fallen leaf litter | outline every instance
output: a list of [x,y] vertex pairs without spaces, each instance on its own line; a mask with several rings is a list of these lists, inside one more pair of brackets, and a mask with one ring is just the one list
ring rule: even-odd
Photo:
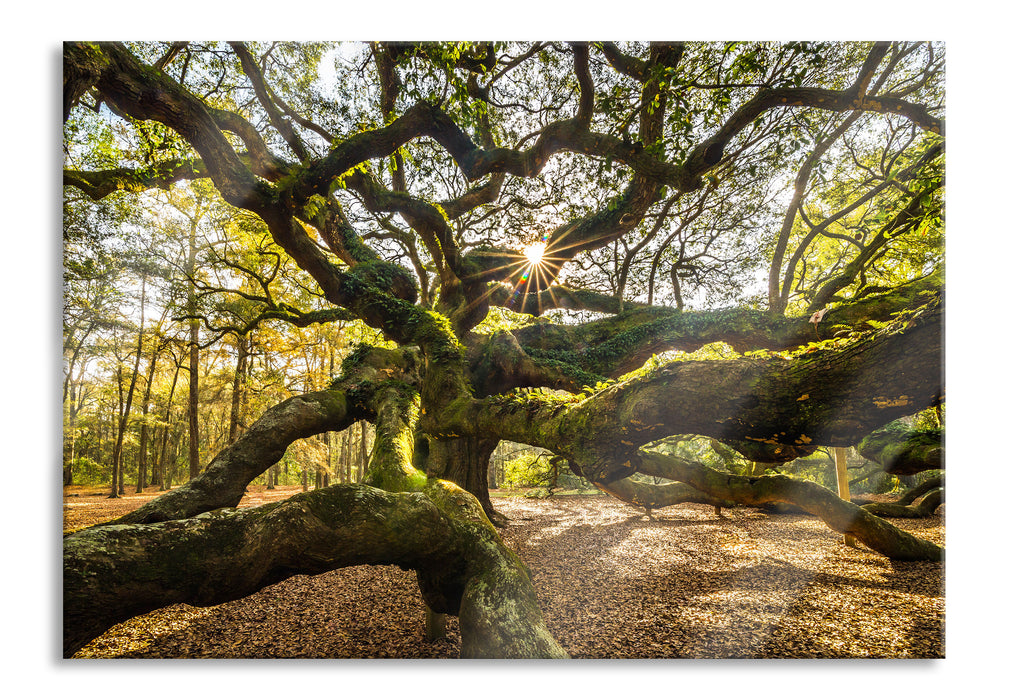
[[[686,504],[658,510],[647,518],[641,510],[607,497],[567,496],[550,499],[497,498],[493,504],[509,521],[501,536],[529,567],[548,627],[573,658],[944,658],[944,572],[942,563],[893,562],[863,547],[846,547],[839,536],[812,516],[768,514],[752,508],[724,509],[720,519],[709,506]],[[446,640],[425,641],[423,606],[413,573],[391,566],[358,566],[315,576],[296,576],[239,600],[207,608],[176,604],[129,620],[106,632],[79,652],[77,658],[457,658],[460,650],[458,621],[449,617]],[[64,499],[64,529],[68,531],[108,520],[149,500],[156,492],[120,499],[104,499],[104,493],[80,490]],[[943,507],[934,517],[894,522],[919,536],[944,546]],[[240,508],[290,496],[296,488],[271,492],[250,490]]]

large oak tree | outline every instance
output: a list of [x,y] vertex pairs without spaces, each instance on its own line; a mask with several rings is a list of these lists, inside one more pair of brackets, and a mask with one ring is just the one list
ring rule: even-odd
[[[487,461],[501,439],[547,448],[607,492],[635,503],[796,504],[889,558],[940,560],[943,551],[817,485],[785,476],[737,477],[670,454],[657,441],[684,434],[707,436],[758,462],[786,462],[822,446],[848,447],[892,421],[944,401],[942,346],[943,46],[924,43],[829,44],[385,43],[334,46],[291,44],[137,44],[75,42],[64,44],[65,185],[98,200],[206,181],[237,212],[254,215],[291,262],[310,277],[323,304],[309,310],[266,296],[255,320],[283,318],[299,324],[356,319],[382,333],[385,347],[358,347],[329,388],[289,399],[269,410],[192,480],[114,523],[76,533],[64,540],[64,653],[70,654],[118,620],[174,602],[210,604],[243,596],[287,576],[364,563],[395,563],[414,570],[429,611],[460,616],[465,656],[564,656],[542,622],[525,567],[499,540],[487,487]],[[277,461],[291,442],[361,421],[374,423],[377,437],[364,485],[339,485],[250,511],[234,511],[247,484]],[[113,122],[120,140],[111,147],[94,135]],[[647,486],[635,474],[659,476],[673,483]]]

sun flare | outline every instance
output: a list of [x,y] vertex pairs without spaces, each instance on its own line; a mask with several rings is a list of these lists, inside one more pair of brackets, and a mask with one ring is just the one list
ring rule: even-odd
[[537,242],[525,248],[524,254],[529,263],[535,266],[541,264],[544,255],[546,244],[543,242]]

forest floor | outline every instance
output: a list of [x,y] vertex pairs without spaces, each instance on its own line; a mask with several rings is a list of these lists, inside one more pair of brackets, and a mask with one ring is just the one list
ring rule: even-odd
[[[708,506],[687,504],[656,510],[647,518],[643,511],[606,496],[556,496],[550,499],[492,498],[495,508],[510,519],[501,536],[529,567],[548,627],[573,658],[944,658],[945,587],[943,563],[893,562],[861,546],[846,547],[839,536],[810,515],[770,514],[751,508],[724,509],[721,518]],[[76,658],[457,658],[461,649],[457,619],[449,618],[448,639],[425,642],[423,606],[413,573],[391,566],[360,566],[311,577],[298,575],[240,600],[207,608],[173,605],[119,624],[81,650]],[[64,532],[116,518],[158,495],[156,491],[107,500],[105,489],[73,487],[64,492]],[[944,506],[932,518],[892,521],[918,536],[945,546]],[[300,492],[300,486],[267,491],[253,486],[239,507],[255,506]]]

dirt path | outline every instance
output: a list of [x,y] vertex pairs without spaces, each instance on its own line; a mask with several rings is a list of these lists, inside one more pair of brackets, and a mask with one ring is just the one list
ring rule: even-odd
[[[607,497],[561,497],[552,499],[500,498],[494,506],[512,520],[502,536],[529,566],[548,624],[560,643],[576,658],[849,658],[934,658],[944,656],[944,581],[942,564],[892,562],[864,548],[845,548],[838,535],[810,516],[768,515],[754,509],[734,509],[717,519],[709,506],[681,505],[653,512],[654,517]],[[313,577],[297,576],[241,600],[203,609],[178,604],[128,621],[88,645],[77,656],[95,658],[274,658],[450,658],[459,655],[458,627],[452,619],[448,640],[424,642],[422,605],[413,574],[394,567],[355,567]],[[65,496],[64,529],[76,529],[137,507],[157,493],[108,500],[96,489]],[[898,524],[918,535],[944,545],[943,510],[936,516],[921,521],[903,520]],[[285,497],[301,489],[250,492],[241,507]]]

